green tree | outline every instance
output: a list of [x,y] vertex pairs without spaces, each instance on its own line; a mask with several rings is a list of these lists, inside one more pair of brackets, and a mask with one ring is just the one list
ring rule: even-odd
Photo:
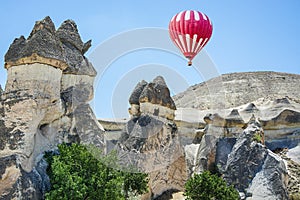
[[[136,170],[128,172],[129,171],[124,170],[123,172],[124,180],[124,186],[123,190],[125,191],[125,197],[128,198],[129,198],[129,193],[133,194],[134,195],[139,195],[143,194],[148,191],[148,175],[144,173],[138,172]],[[132,169],[134,169],[133,167]]]
[[[104,200],[117,200],[126,199],[126,194],[130,191],[136,192],[137,194],[141,194],[147,191],[147,175],[142,173],[135,173],[133,174],[117,169],[117,158],[116,153],[114,153],[104,156],[100,150],[95,147],[85,146],[77,144],[68,145],[63,144],[58,145],[59,155],[46,154],[46,158],[49,164],[48,173],[52,187],[50,191],[45,195],[47,200],[77,200],[88,199],[95,200],[99,199]],[[127,182],[129,178],[134,179],[131,183],[139,182],[139,185],[132,184],[125,187],[126,182]]]
[[235,200],[239,199],[239,195],[237,191],[231,186],[227,186],[226,182],[221,178],[216,175],[212,174],[208,171],[205,171],[201,174],[197,174],[190,178],[185,185],[185,196],[187,196],[187,200]]

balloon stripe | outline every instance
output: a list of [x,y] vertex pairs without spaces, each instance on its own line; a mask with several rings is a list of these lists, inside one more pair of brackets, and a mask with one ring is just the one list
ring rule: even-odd
[[200,47],[197,51],[196,53],[199,53],[205,45],[208,39],[209,38],[206,38]]
[[205,14],[201,13],[204,20],[207,20],[207,18]]
[[184,11],[182,14],[181,19],[181,23],[182,29],[180,30],[182,30],[180,35],[182,35],[182,40],[181,40],[183,43],[184,48],[186,51],[184,52],[188,52],[188,46],[185,34],[186,34],[186,30],[188,30],[189,26],[188,28],[189,24],[188,21],[185,20],[185,15],[187,12],[188,11]]
[[171,23],[169,25],[169,33],[172,39],[176,39],[177,37],[174,25],[175,24]]
[[197,11],[193,11],[195,20],[198,21],[200,20],[200,17],[198,12]]
[[203,38],[200,38],[199,43],[198,41],[197,46],[194,52],[195,53],[197,53],[199,48],[200,47],[203,40]]
[[205,37],[204,32],[206,28],[205,23],[205,21],[203,17],[202,13],[198,12],[199,15],[201,20],[200,19],[198,24],[200,28],[201,27],[203,28],[199,29],[198,34],[203,39]]
[[[203,37],[206,38],[207,38],[210,32],[210,30],[209,26],[210,28],[209,21],[205,20],[207,21],[204,22],[206,26],[205,25],[206,29],[205,27]],[[206,15],[205,14],[201,14],[206,18],[207,19]]]
[[178,32],[179,35],[184,34],[185,30],[184,23],[184,15],[183,12],[180,16],[180,20],[177,24],[179,33]]
[[183,11],[179,13],[176,18],[176,22],[179,22],[181,20],[181,16],[183,12]]
[[190,20],[190,11],[188,11],[190,10],[186,11],[185,16],[185,20],[187,20],[185,21]]
[[[180,30],[179,22],[177,22],[177,20],[173,23],[174,31],[174,35],[176,35],[176,38],[179,39],[178,35],[180,32],[179,28]],[[179,15],[178,13],[176,17],[176,20]]]
[[194,34],[193,37],[192,47],[191,52],[195,52],[194,49],[195,51],[195,47],[197,38],[197,34]]
[[190,35],[188,34],[184,35],[186,36],[187,50],[187,52],[191,52],[190,43]]
[[184,50],[184,52],[187,52],[185,45],[184,40],[182,35],[179,35],[180,42]]
[[174,15],[171,20],[171,22],[173,22],[175,17]]
[[184,51],[179,42],[178,39],[175,39],[175,41],[177,45],[178,48],[179,46],[180,51],[183,52],[184,52]]

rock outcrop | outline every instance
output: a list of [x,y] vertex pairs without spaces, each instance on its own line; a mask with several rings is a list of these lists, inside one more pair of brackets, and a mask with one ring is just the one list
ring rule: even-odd
[[16,155],[9,155],[11,156],[0,157],[0,172],[1,176],[0,184],[1,182],[0,189],[0,199],[6,200],[7,199],[42,199],[46,191],[50,190],[50,181],[48,176],[46,172],[48,166],[47,162],[43,159],[38,162],[31,172],[27,172],[20,168],[19,165],[18,159]]
[[8,69],[13,66],[28,64],[41,63],[50,65],[63,70],[68,67],[64,60],[63,50],[59,38],[55,34],[56,30],[54,25],[50,17],[46,17],[46,18],[40,21],[36,22],[35,26],[27,39],[23,36],[14,40],[10,46],[5,56],[5,68]]
[[262,126],[264,127],[266,138],[266,143],[268,147],[272,150],[274,150],[278,148],[292,148],[296,146],[300,143],[300,111],[298,111],[287,109],[283,109],[278,115],[265,120],[261,120]]
[[[177,127],[173,120],[175,105],[170,95],[169,90],[162,77],[158,77],[153,80],[153,83],[147,83],[143,81],[138,84],[134,90],[129,100],[131,107],[130,111],[133,117],[126,123],[125,129],[118,142],[117,148],[121,162],[125,165],[131,165],[135,166],[140,170],[149,174],[149,179],[150,195],[152,199],[158,198],[167,192],[174,191],[182,191],[187,177],[186,166],[184,156],[183,149],[180,143]],[[164,111],[168,108],[168,112]]]
[[170,92],[163,77],[158,76],[152,82],[148,83],[144,80],[138,83],[131,95],[129,99],[130,106],[129,111],[130,115],[134,116],[138,116],[142,113],[148,113],[152,115],[166,118],[172,120],[174,119],[174,115],[176,108],[175,104],[173,100],[170,96]]
[[284,149],[279,152],[276,153],[285,161],[288,172],[288,184],[287,186],[289,194],[289,199],[294,200],[300,199],[300,181],[299,176],[300,178],[300,162],[297,162],[288,157],[288,149]]
[[190,175],[200,173],[206,170],[220,173],[227,183],[232,185],[244,196],[243,199],[288,199],[288,173],[284,161],[278,156],[269,150],[263,143],[264,132],[260,123],[253,117],[250,120],[248,125],[240,135],[234,137],[221,134],[214,127],[212,131],[208,131],[211,127],[209,124],[199,144],[192,144],[185,146],[185,151],[187,163],[187,168]]
[[[181,135],[185,135],[186,128],[194,134],[191,134],[195,137],[194,142],[199,143],[204,132],[204,131],[213,133],[215,135],[230,137],[238,137],[246,127],[248,121],[254,116],[259,120],[263,128],[265,143],[270,150],[275,150],[279,148],[288,148],[290,149],[296,147],[300,142],[300,126],[299,121],[300,105],[297,100],[294,100],[288,97],[283,97],[278,99],[260,98],[253,102],[229,109],[209,110],[202,110],[181,108],[177,108],[175,115],[175,119],[180,131],[182,131]],[[194,122],[198,119],[198,123]]]
[[[284,161],[278,156],[268,149],[271,145],[281,148],[278,144],[272,143],[271,139],[282,138],[278,133],[271,136],[268,131],[281,130],[281,134],[285,134],[284,130],[291,131],[299,130],[297,112],[288,110],[282,110],[278,116],[271,117],[267,120],[257,120],[254,115],[258,109],[254,109],[255,113],[251,112],[251,117],[248,123],[244,122],[243,118],[246,115],[241,115],[238,110],[245,110],[242,106],[241,108],[231,110],[229,114],[223,117],[218,114],[207,114],[203,119],[206,123],[202,137],[194,141],[195,144],[189,144],[185,146],[185,155],[189,176],[194,174],[201,173],[206,170],[220,173],[228,184],[233,184],[243,197],[247,199],[288,199],[288,194],[295,197],[295,185],[299,184],[294,180],[295,174],[295,169],[288,170],[290,165],[295,166],[295,161],[289,161],[290,164],[286,165]],[[280,145],[294,147],[299,143],[298,139],[294,139],[294,143],[290,140],[286,140]],[[268,103],[272,105],[272,109],[274,112],[274,105],[279,105],[273,101]],[[299,135],[293,134],[294,138],[299,138]],[[265,140],[270,143],[264,146]],[[289,180],[293,183],[288,186]],[[251,107],[248,104],[247,108]]]
[[5,56],[5,65],[8,75],[5,90],[1,94],[1,115],[0,124],[1,128],[0,141],[0,157],[1,161],[0,178],[0,199],[21,199],[25,198],[36,199],[42,199],[45,192],[49,187],[49,181],[46,174],[47,163],[41,158],[45,151],[54,149],[58,143],[67,142],[93,143],[100,148],[105,149],[105,142],[102,128],[90,107],[89,102],[93,97],[93,83],[96,73],[92,65],[84,55],[90,45],[91,41],[86,43],[82,42],[75,23],[68,19],[56,30],[49,16],[44,19],[38,21],[27,39],[23,36],[14,40]]
[[283,160],[260,143],[256,141],[257,135],[261,135],[263,131],[259,123],[251,122],[240,137],[238,138],[229,155],[226,164],[224,173],[224,178],[229,184],[233,184],[240,192],[244,192],[248,196],[252,196],[252,199],[288,199],[287,186],[287,176],[288,174]]

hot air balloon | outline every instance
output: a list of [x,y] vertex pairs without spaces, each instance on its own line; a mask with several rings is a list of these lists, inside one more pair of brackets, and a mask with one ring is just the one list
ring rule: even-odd
[[183,54],[189,61],[187,66],[191,66],[193,58],[196,56],[207,43],[211,37],[213,28],[210,20],[207,15],[198,11],[192,10],[188,10],[180,12],[174,16],[172,18],[169,24],[169,31],[170,37],[174,43],[180,50]]

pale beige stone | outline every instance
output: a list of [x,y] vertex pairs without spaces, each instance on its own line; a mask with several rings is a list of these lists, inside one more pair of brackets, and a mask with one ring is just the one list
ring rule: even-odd
[[174,120],[175,112],[176,111],[172,109],[164,106],[162,106],[159,104],[155,104],[148,102],[143,102],[145,103],[140,103],[140,112],[143,113],[152,115],[165,118],[170,120]]
[[9,190],[16,182],[21,174],[20,169],[19,169],[15,166],[9,166],[11,167],[7,167],[4,174],[3,174],[1,179],[0,180],[0,193],[1,195],[5,195]]

